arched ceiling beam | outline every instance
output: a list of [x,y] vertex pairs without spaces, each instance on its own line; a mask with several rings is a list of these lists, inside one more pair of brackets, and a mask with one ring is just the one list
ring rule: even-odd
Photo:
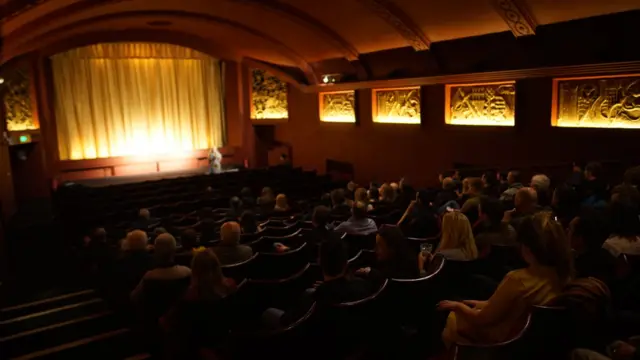
[[[40,39],[45,39],[77,27],[94,24],[99,22],[120,19],[129,19],[133,18],[137,19],[150,18],[182,19],[195,20],[214,23],[226,26],[252,35],[272,44],[284,55],[295,63],[304,73],[309,84],[314,84],[318,83],[318,77],[315,73],[311,65],[299,54],[278,40],[253,28],[231,20],[211,15],[184,11],[159,11],[133,11],[121,12],[103,15],[83,20],[57,28],[43,35]],[[9,47],[11,44],[20,43],[21,38],[14,38],[12,33],[5,41],[5,46]]]
[[284,16],[317,34],[325,38],[335,45],[344,55],[350,61],[358,60],[359,54],[356,48],[331,28],[314,17],[292,5],[275,0],[231,0],[229,1],[260,7],[266,10],[278,13]]
[[536,23],[523,0],[493,0],[494,6],[496,10],[503,19],[510,29],[515,37],[535,35]]
[[359,0],[365,7],[374,13],[386,22],[398,32],[416,51],[427,50],[429,49],[431,42],[416,23],[401,9],[391,0]]

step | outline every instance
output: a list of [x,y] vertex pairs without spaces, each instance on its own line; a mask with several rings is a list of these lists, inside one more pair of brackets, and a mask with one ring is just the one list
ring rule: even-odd
[[94,298],[89,300],[50,309],[39,312],[33,313],[23,316],[12,318],[8,320],[0,321],[0,337],[4,337],[58,323],[106,311],[108,306],[106,302],[99,298]]
[[137,357],[145,354],[141,354],[142,350],[142,344],[136,337],[132,335],[130,330],[125,328],[115,330],[99,334],[49,348],[23,355],[19,357],[13,358],[13,360],[29,360],[34,359],[43,360],[66,359],[128,359],[133,358],[141,360],[149,357]]
[[0,346],[3,350],[3,356],[10,358],[26,354],[89,337],[121,328],[122,319],[112,312],[106,311],[103,312],[43,327],[0,338]]
[[40,300],[7,307],[0,309],[0,321],[3,321],[18,317],[25,316],[30,314],[64,306],[67,305],[92,299],[96,297],[96,292],[93,290],[85,290],[76,292],[59,295]]

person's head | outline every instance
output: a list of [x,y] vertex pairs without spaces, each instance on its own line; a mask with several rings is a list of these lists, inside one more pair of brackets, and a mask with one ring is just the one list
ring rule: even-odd
[[156,227],[154,230],[154,236],[156,237],[161,234],[166,233],[167,233],[167,230],[165,228],[161,227]]
[[483,181],[486,187],[491,187],[498,184],[499,182],[499,177],[495,170],[488,170],[483,173],[482,177],[482,181]]
[[318,255],[318,261],[323,274],[324,280],[328,280],[343,276],[346,272],[348,261],[348,253],[345,244],[341,241],[332,239],[323,241],[320,243]]
[[448,190],[451,191],[455,190],[456,186],[452,177],[447,177],[443,179],[442,183],[442,187],[444,190]]
[[349,181],[349,183],[347,185],[347,190],[351,192],[354,192],[356,190],[357,186],[357,184],[353,181]]
[[428,191],[424,190],[419,190],[416,194],[416,202],[422,206],[428,206],[430,202],[430,195]]
[[209,186],[205,189],[205,193],[209,194],[213,193],[213,188],[210,186]]
[[474,177],[470,178],[464,179],[466,180],[468,179],[468,186],[467,193],[471,195],[477,195],[481,194],[484,186],[484,183],[481,178],[477,177]]
[[382,226],[379,230],[376,239],[376,245],[375,249],[378,260],[382,262],[392,262],[405,261],[410,253],[410,249],[402,231],[398,227],[390,226]]
[[379,200],[380,196],[379,189],[376,187],[371,187],[368,191],[369,200],[375,202]]
[[235,196],[231,198],[229,204],[231,209],[236,211],[242,208],[242,201],[239,197]]
[[519,189],[516,193],[514,202],[515,204],[515,208],[520,212],[530,212],[534,210],[537,204],[537,195],[536,191],[532,188],[528,187],[524,187]]
[[275,208],[279,210],[287,210],[289,207],[287,198],[285,194],[278,194],[275,200]]
[[147,233],[141,230],[134,230],[128,233],[123,244],[124,250],[133,251],[131,252],[140,251],[145,251],[148,243],[148,238]]
[[600,249],[609,235],[609,228],[607,225],[606,216],[602,212],[590,207],[583,207],[580,212],[569,224],[568,236],[571,243],[571,247],[577,251],[581,252],[586,251],[596,251]]
[[332,205],[331,193],[323,193],[320,198],[320,202],[319,205],[325,206],[330,208]]
[[157,236],[154,243],[154,258],[156,259],[157,265],[167,265],[172,263],[173,261],[176,249],[176,240],[170,233],[164,233]]
[[517,239],[521,247],[522,258],[531,266],[542,266],[554,268],[557,275],[561,282],[565,283],[570,280],[573,273],[573,256],[563,228],[559,222],[554,220],[550,212],[545,211],[534,214],[533,216],[524,218],[517,230],[518,235]]
[[220,240],[221,244],[231,246],[238,245],[240,240],[241,230],[240,226],[237,222],[233,221],[229,221],[224,223],[221,227],[220,232]]
[[250,188],[249,187],[245,187],[241,189],[240,196],[243,198],[251,198],[252,196],[252,192]]
[[184,250],[189,250],[197,246],[197,234],[195,230],[190,228],[188,228],[183,231],[181,235],[181,244]]
[[442,220],[442,232],[439,250],[454,249],[458,249],[462,251],[468,259],[476,259],[478,256],[478,252],[470,223],[467,217],[462,213],[458,211],[453,211],[445,214]]
[[399,184],[395,182],[391,182],[389,186],[394,189],[394,191],[398,192],[399,188]]
[[458,169],[453,169],[451,173],[451,177],[455,180],[460,180],[461,177],[460,172]]
[[257,220],[254,213],[251,211],[244,211],[241,216],[239,221],[240,221],[241,228],[242,232],[247,233],[253,233],[257,232],[258,229],[257,224]]
[[269,201],[273,201],[274,199],[274,193],[272,189],[268,187],[264,187],[261,192],[261,198],[264,200]]
[[150,213],[148,209],[144,208],[143,208],[139,210],[139,216],[142,220],[143,219],[149,220],[150,218]]
[[366,218],[367,214],[367,204],[363,202],[357,201],[353,203],[352,211],[352,215],[354,219],[360,220]]
[[624,183],[628,185],[636,187],[640,186],[640,166],[636,166],[630,168],[625,171],[624,178]]
[[330,214],[331,210],[325,206],[315,206],[312,216],[312,224],[317,228],[326,228],[330,220]]
[[565,224],[576,216],[577,217],[580,206],[580,199],[575,189],[568,184],[562,184],[554,189],[551,202],[554,212],[560,219],[561,223]]
[[334,189],[331,193],[332,204],[335,208],[335,206],[339,206],[345,204],[346,200],[345,193],[343,189]]
[[370,201],[369,200],[366,188],[359,187],[361,188],[356,189],[354,195],[354,200],[357,201],[368,203]]
[[532,177],[530,186],[538,192],[546,192],[549,190],[550,186],[550,180],[546,175],[542,174],[537,174]]
[[211,249],[206,249],[201,251],[194,251],[194,255],[191,264],[191,285],[196,291],[198,297],[204,298],[227,295],[228,291],[227,287],[224,282],[224,278],[220,261]]
[[628,201],[636,204],[640,204],[640,193],[636,187],[630,185],[624,184],[616,186],[612,189],[611,194],[611,202]]
[[383,184],[380,190],[381,194],[380,193],[381,200],[389,202],[391,202],[395,201],[396,197],[396,191],[392,186],[387,184]]
[[479,216],[483,221],[490,229],[497,230],[501,229],[502,219],[504,215],[504,207],[501,201],[490,197],[482,196],[479,207]]
[[609,210],[609,219],[611,227],[611,231],[612,235],[628,238],[630,240],[635,241],[636,237],[640,235],[640,222],[638,206],[630,201],[619,201],[611,203]]
[[515,170],[510,170],[507,175],[507,183],[510,185],[523,182],[522,181],[521,176],[521,174],[519,171]]
[[600,179],[602,175],[603,171],[602,165],[600,163],[596,162],[591,162],[586,165],[584,172],[584,175],[586,179],[592,181],[590,180]]

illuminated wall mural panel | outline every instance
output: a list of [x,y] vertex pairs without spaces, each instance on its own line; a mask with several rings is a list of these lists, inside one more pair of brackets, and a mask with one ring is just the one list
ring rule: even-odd
[[502,82],[500,83],[468,84],[452,85],[446,85],[446,106],[445,123],[453,125],[498,126],[514,126],[515,122],[515,82]]
[[38,124],[34,121],[32,110],[30,91],[30,83],[28,73],[23,71],[16,71],[6,82],[6,92],[4,96],[4,104],[6,111],[7,131],[15,131],[34,130],[39,128]]
[[421,114],[421,108],[420,87],[413,87],[411,88],[379,89],[373,90],[373,121],[379,123],[414,124],[420,124]]
[[625,76],[616,76],[592,78],[554,79],[554,113],[552,119],[552,125],[560,127],[609,128],[640,128],[640,75],[629,75]]
[[319,94],[319,100],[320,120],[324,122],[354,123],[356,122],[355,109],[355,91],[343,91],[339,92],[328,92]]
[[288,111],[287,84],[278,78],[263,70],[253,68],[252,73],[253,84],[252,82],[252,97],[251,118],[255,120],[279,120],[288,119]]

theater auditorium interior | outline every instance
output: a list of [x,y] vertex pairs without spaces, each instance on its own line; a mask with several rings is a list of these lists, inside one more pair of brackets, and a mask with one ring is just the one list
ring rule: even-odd
[[0,359],[358,359],[517,359],[640,360],[640,48],[640,1],[631,0],[0,0]]

